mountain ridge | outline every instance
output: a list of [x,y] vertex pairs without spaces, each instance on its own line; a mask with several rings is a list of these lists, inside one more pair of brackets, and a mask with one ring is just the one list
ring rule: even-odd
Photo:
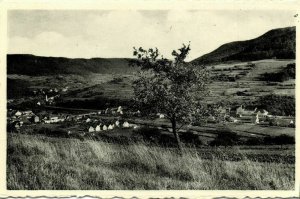
[[[35,76],[42,75],[69,74],[74,74],[87,75],[92,73],[115,74],[129,74],[139,69],[130,65],[131,58],[102,58],[98,57],[88,58],[77,58],[55,57],[38,56],[30,54],[7,54],[7,74],[18,74]],[[215,50],[189,62],[197,65],[204,65],[232,61],[252,61],[266,59],[271,59],[275,58],[280,59],[295,59],[296,33],[296,29],[294,26],[283,28],[273,29],[256,38],[243,41],[235,41],[228,43],[222,45]]]
[[136,70],[134,67],[130,66],[130,58],[77,58],[55,57],[51,57],[37,56],[29,54],[7,54],[7,74],[19,74],[36,76],[39,75],[53,75],[58,73],[65,74],[79,74],[83,75],[93,73],[126,73],[124,74],[130,73]]
[[191,63],[198,64],[209,64],[222,62],[233,61],[252,61],[256,60],[276,58],[281,59],[295,59],[296,33],[296,29],[294,25],[293,27],[289,27],[273,29],[268,31],[260,36],[256,38],[242,41],[235,41],[224,44],[219,47],[213,51],[197,58],[191,61]]

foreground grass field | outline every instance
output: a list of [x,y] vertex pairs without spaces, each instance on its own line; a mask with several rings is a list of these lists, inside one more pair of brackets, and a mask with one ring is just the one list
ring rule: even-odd
[[[294,164],[289,164],[281,162],[258,162],[249,160],[242,152],[236,149],[236,153],[242,157],[242,161],[225,161],[213,156],[209,159],[203,159],[195,148],[185,149],[183,157],[170,148],[162,148],[155,146],[148,146],[143,143],[139,144],[125,145],[110,144],[105,142],[89,140],[81,141],[76,139],[64,138],[51,138],[39,135],[8,134],[7,179],[7,189],[14,190],[41,190],[66,190],[75,189],[88,190],[111,189],[151,189],[198,189],[202,190],[209,189],[236,189],[241,190],[258,189],[263,190],[270,189],[283,190],[294,189],[294,176],[295,168]],[[218,150],[218,156],[227,156],[225,150]]]

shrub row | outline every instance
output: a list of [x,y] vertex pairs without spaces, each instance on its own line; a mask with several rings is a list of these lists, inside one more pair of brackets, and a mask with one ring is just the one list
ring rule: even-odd
[[[73,133],[69,135],[67,131],[59,128],[52,129],[44,127],[36,130],[32,129],[34,130],[30,133],[36,133],[51,137],[73,138],[84,139],[92,139],[105,141],[110,143],[125,144],[129,144],[135,142],[141,142],[152,145],[153,144],[161,146],[170,147],[176,147],[176,141],[173,135],[169,133],[164,133],[160,130],[156,128],[144,127],[140,128],[134,132],[131,136],[120,135],[116,136],[112,136],[107,134],[101,133],[97,134],[94,136],[88,133],[84,135],[79,133]],[[295,144],[295,140],[294,137],[285,134],[277,136],[255,137],[246,139],[241,139],[241,137],[234,132],[228,129],[224,129],[219,131],[215,139],[208,144],[211,146],[224,146],[247,145],[278,145]],[[189,131],[187,132],[179,134],[182,143],[183,143],[187,146],[194,147],[198,147],[203,145],[203,141],[200,139],[198,134]]]

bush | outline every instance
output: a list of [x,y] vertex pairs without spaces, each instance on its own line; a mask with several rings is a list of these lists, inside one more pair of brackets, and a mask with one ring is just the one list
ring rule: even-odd
[[270,112],[274,115],[295,115],[295,98],[291,96],[282,96],[271,94],[272,95],[268,95],[260,97],[256,102],[258,108],[265,109]]
[[239,142],[240,137],[234,132],[233,132],[229,129],[225,129],[221,131],[220,131],[217,136],[210,144],[212,146],[232,146],[238,144]]
[[295,79],[295,64],[293,63],[291,64],[289,64],[279,72],[275,73],[264,73],[260,78],[261,80],[266,81],[282,82],[291,79]]
[[295,144],[295,138],[291,136],[284,134],[277,136],[268,136],[264,138],[264,144],[269,145],[282,145],[291,144]]
[[[133,140],[138,141],[142,141],[150,143],[154,143],[161,146],[168,147],[175,147],[177,146],[175,137],[171,134],[162,133],[160,129],[148,127],[143,127],[139,129],[138,129],[133,139]],[[193,145],[193,146],[197,146],[202,144],[198,137],[198,135],[196,139],[196,135],[192,135],[192,133],[189,133],[185,134],[185,133],[180,135],[181,140],[183,143],[187,143]]]
[[196,147],[201,145],[203,144],[201,140],[199,139],[199,135],[192,133],[194,132],[188,131],[186,133],[182,133],[180,136],[181,141],[186,144],[188,145],[195,146],[196,146]]
[[41,134],[51,137],[68,137],[68,133],[64,130],[60,129],[52,129],[43,127],[37,131],[39,132],[37,133]]
[[264,139],[260,137],[253,137],[251,138],[250,138],[245,141],[245,145],[251,145],[249,146],[258,145],[263,145],[264,143]]
[[175,138],[172,135],[162,134],[160,130],[156,128],[147,127],[143,127],[139,129],[138,129],[133,139],[136,141],[140,141],[139,140],[147,143],[153,143],[164,146],[176,146]]
[[141,127],[141,128],[137,130],[136,134],[140,136],[141,136],[142,139],[146,141],[158,143],[159,142],[161,138],[161,134],[160,130],[156,128],[146,127]]

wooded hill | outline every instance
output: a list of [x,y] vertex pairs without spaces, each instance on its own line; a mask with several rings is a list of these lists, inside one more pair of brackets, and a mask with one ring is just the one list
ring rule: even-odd
[[47,57],[37,56],[25,54],[12,54],[7,56],[7,74],[19,74],[35,76],[45,75],[66,74],[81,74],[83,75],[93,73],[111,74],[116,73],[126,74],[130,73],[136,69],[130,66],[129,63],[130,59],[120,58],[96,58],[86,59],[78,58],[74,59],[59,57]]
[[211,52],[193,60],[192,63],[197,64],[208,64],[224,62],[229,61],[250,61],[266,59],[274,59],[272,58],[281,59],[295,59],[296,43],[296,27],[288,27],[286,28],[274,29],[269,31],[261,36],[257,38],[249,40],[243,41],[237,41],[225,44],[224,44],[215,50]]

